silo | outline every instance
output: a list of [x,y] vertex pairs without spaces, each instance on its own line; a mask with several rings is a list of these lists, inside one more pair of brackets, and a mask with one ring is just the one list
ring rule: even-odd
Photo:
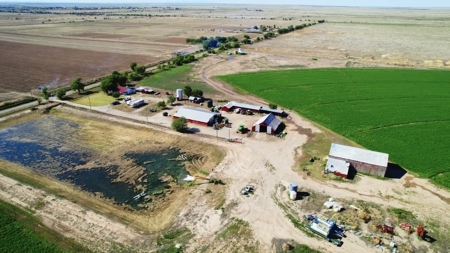
[[178,101],[182,101],[183,99],[183,90],[181,89],[177,89],[176,92],[176,98]]
[[209,108],[213,107],[213,100],[211,99],[209,100],[207,100],[207,107]]
[[297,192],[298,188],[298,184],[295,182],[291,182],[289,186],[289,190],[290,192],[293,191]]

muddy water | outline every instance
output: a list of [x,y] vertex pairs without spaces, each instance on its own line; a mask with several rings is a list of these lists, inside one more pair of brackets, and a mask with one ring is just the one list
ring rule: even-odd
[[[179,158],[181,152],[175,148],[167,149],[151,152],[130,152],[121,154],[123,160],[132,160],[131,166],[142,168],[142,179],[133,183],[117,181],[119,174],[126,172],[128,168],[124,168],[122,164],[104,163],[109,158],[99,150],[83,146],[79,140],[76,133],[80,126],[77,123],[51,116],[38,119],[0,130],[0,158],[17,163],[37,172],[54,177],[60,180],[68,181],[86,191],[99,194],[104,197],[112,200],[116,203],[129,205],[137,209],[141,209],[144,202],[149,203],[154,195],[163,194],[164,189],[172,182],[183,183],[183,178],[188,174]],[[136,200],[132,197],[145,191],[148,196]],[[87,164],[101,164],[104,166],[92,166]]]

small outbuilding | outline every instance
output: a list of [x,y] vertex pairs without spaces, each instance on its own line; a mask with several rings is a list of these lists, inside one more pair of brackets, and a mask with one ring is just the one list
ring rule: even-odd
[[333,173],[334,175],[342,177],[347,178],[347,177],[349,173],[349,168],[350,164],[347,162],[346,161],[333,158],[329,157],[325,169],[325,173]]
[[[329,154],[329,160],[331,159],[340,160],[346,162],[351,166],[357,171],[380,176],[384,177],[387,169],[389,156],[388,154],[359,148],[348,146],[332,143]],[[337,164],[335,161],[336,166],[342,166]]]
[[203,102],[203,98],[199,97],[191,96],[188,97],[189,102],[197,103],[198,104]]
[[221,117],[221,114],[216,112],[212,112],[204,110],[193,108],[180,108],[173,116],[174,120],[175,119],[182,117],[186,118],[188,122],[193,123],[194,123],[206,126],[212,126],[216,121],[220,121]]
[[259,132],[265,132],[274,135],[281,123],[281,122],[282,121],[277,118],[271,113],[261,118],[253,125],[252,130],[252,131]]

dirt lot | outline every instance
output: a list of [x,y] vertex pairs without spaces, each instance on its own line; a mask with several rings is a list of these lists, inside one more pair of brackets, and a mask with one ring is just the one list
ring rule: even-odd
[[170,37],[170,38],[158,40],[155,41],[159,42],[175,44],[186,44],[186,39],[188,38],[178,37]]
[[[0,40],[0,53],[2,56],[0,62],[2,67],[0,71],[2,78],[0,81],[0,92],[9,92],[13,91],[28,92],[42,85],[58,86],[64,84],[69,84],[72,80],[78,76],[82,76],[85,80],[109,73],[113,70],[122,70],[128,68],[129,64],[134,61],[140,64],[156,61],[158,59],[150,56],[119,54],[113,54],[79,49],[75,49],[10,42]],[[16,73],[20,68],[20,74]]]
[[[395,242],[417,252],[447,252],[446,239],[449,233],[450,219],[448,215],[450,196],[448,191],[439,189],[425,180],[407,174],[400,179],[381,180],[363,175],[352,183],[337,181],[317,181],[299,170],[298,159],[302,156],[301,147],[309,138],[324,130],[299,116],[290,112],[292,119],[286,122],[287,136],[282,139],[267,135],[254,133],[249,137],[243,136],[243,143],[230,143],[225,140],[230,133],[233,139],[234,132],[223,129],[217,132],[209,128],[189,124],[198,129],[200,134],[185,135],[175,134],[174,141],[183,138],[197,140],[224,148],[227,154],[211,175],[226,182],[225,186],[198,185],[190,191],[186,203],[176,216],[172,228],[187,227],[193,234],[193,238],[183,243],[186,252],[279,252],[274,247],[274,240],[294,240],[325,252],[370,252],[379,250],[363,238],[377,233],[369,229],[370,224],[362,224],[363,233],[361,237],[349,231],[342,247],[338,248],[323,240],[315,237],[308,237],[292,223],[292,219],[285,216],[289,213],[299,220],[308,212],[326,212],[322,207],[324,198],[332,197],[347,204],[370,206],[375,222],[383,222],[380,217],[388,217],[397,223],[397,218],[387,213],[387,208],[399,208],[412,212],[414,225],[423,224],[438,241],[432,244],[419,240],[413,235],[408,236],[396,227]],[[448,31],[440,28],[448,18],[442,10],[397,10],[375,9],[325,8],[301,7],[283,8],[269,7],[261,13],[242,9],[224,8],[206,8],[185,19],[169,19],[176,22],[185,22],[196,29],[192,34],[196,35],[229,33],[215,30],[214,26],[226,17],[230,24],[227,29],[252,23],[273,24],[291,24],[280,17],[292,17],[294,21],[302,19],[325,19],[329,22],[246,47],[247,55],[228,60],[226,55],[209,57],[197,63],[195,67],[196,75],[224,93],[217,98],[261,104],[265,101],[230,90],[228,85],[215,81],[212,76],[247,71],[307,67],[398,66],[447,68],[450,57],[444,45],[450,40]],[[120,111],[108,106],[94,109],[111,115],[92,115],[98,119],[123,122],[125,118],[141,121],[140,127],[150,127],[160,131],[174,133],[169,127],[171,120],[159,112],[148,118],[150,124],[146,124],[146,117],[139,114]],[[288,200],[285,189],[291,181],[297,182],[304,197],[295,201]],[[84,216],[85,221],[76,226],[56,229],[66,234],[85,234],[83,224],[91,222]],[[225,115],[234,123],[252,124],[258,116]],[[247,197],[240,194],[240,190],[249,183],[255,186],[255,193]],[[230,221],[237,219],[251,230],[250,234],[246,229],[230,229]],[[8,196],[20,194],[23,189],[8,187],[14,191],[5,197],[12,202],[17,200]],[[135,244],[122,238],[116,240],[139,249],[144,242]],[[224,231],[245,231],[233,237],[224,237]],[[275,20],[251,20],[262,15],[278,18]],[[93,236],[102,242],[106,240],[98,236],[102,232],[91,231]],[[51,216],[63,215],[68,210],[56,211]],[[166,14],[177,14],[172,10],[162,10]],[[90,114],[85,111],[70,110],[74,113]],[[104,228],[122,227],[115,223]],[[383,234],[385,245],[391,240]],[[352,215],[351,210],[345,210],[344,214]],[[177,107],[168,110],[172,115]],[[74,204],[73,210],[82,208]],[[172,36],[180,36],[172,30]],[[154,18],[162,22],[163,18]]]

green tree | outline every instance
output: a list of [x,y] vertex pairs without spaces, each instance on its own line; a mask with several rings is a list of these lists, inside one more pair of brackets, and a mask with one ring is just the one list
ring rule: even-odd
[[188,96],[188,97],[192,95],[193,90],[192,89],[188,84],[187,86],[185,86],[183,91],[186,96]]
[[244,36],[245,39],[250,39],[250,36],[246,34]]
[[142,76],[136,73],[136,72],[132,72],[128,74],[128,79],[131,81],[138,81],[142,79]]
[[112,94],[112,97],[117,99],[118,98],[120,97],[120,93],[118,91],[114,91]]
[[144,66],[139,66],[135,67],[135,72],[140,75],[144,75],[146,70],[146,67]]
[[176,100],[176,98],[172,95],[171,94],[168,98],[167,102],[172,105]]
[[178,132],[186,132],[187,128],[187,122],[186,118],[182,117],[181,117],[177,119],[174,119],[171,125],[173,129],[177,131]]
[[125,72],[123,73],[122,74],[116,71],[113,71],[111,75],[111,82],[117,85],[124,86],[126,83],[128,79],[127,74]]
[[195,89],[192,91],[192,95],[196,97],[203,97],[203,91],[199,89]]
[[74,79],[70,87],[74,92],[76,90],[79,95],[82,90],[84,91],[84,89],[85,85],[81,82],[81,77],[77,77],[79,78]]
[[165,108],[166,106],[166,105],[165,101],[160,101],[157,103],[157,107],[161,108]]
[[137,63],[136,62],[132,62],[131,64],[130,62],[130,67],[132,71],[135,71],[136,66],[137,68]]
[[269,103],[269,108],[272,109],[277,109],[277,105],[272,103]]
[[251,44],[252,43],[250,39],[245,38],[245,40],[244,38],[241,42],[244,44]]
[[62,99],[66,94],[66,90],[63,88],[59,88],[58,90],[57,88],[56,94],[57,98]]
[[113,80],[112,76],[106,76],[101,82],[101,86],[100,84],[101,89],[103,92],[108,94],[112,92],[116,91],[117,87],[117,83],[114,83]]
[[44,87],[42,90],[42,94],[44,98],[44,99],[48,100],[49,99],[49,95],[47,87]]

